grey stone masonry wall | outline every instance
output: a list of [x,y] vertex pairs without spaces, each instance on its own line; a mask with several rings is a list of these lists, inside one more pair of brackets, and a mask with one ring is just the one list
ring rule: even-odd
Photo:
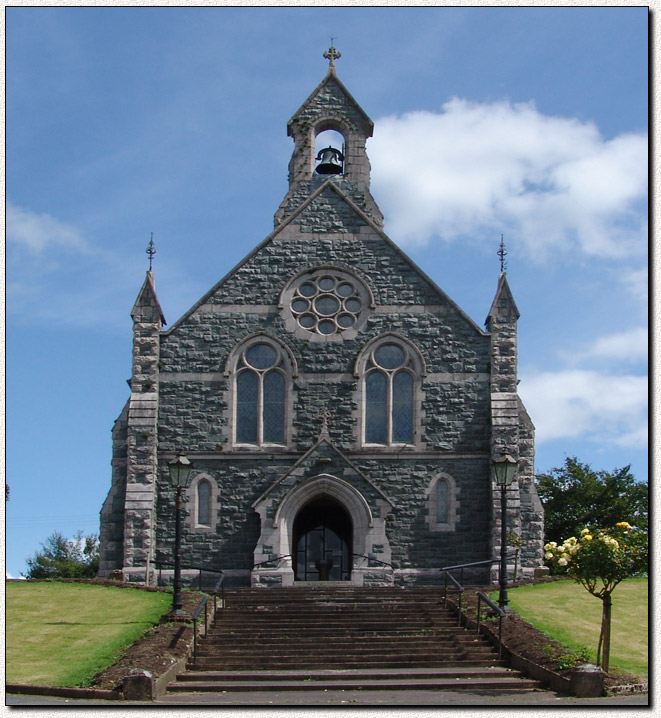
[[124,553],[123,549],[124,541],[127,443],[128,401],[115,423],[112,432],[113,447],[112,452],[112,481],[110,490],[101,510],[100,523],[100,546],[99,575],[103,577],[108,576],[111,571],[123,568]]
[[[489,372],[490,340],[372,226],[361,224],[354,233],[328,231],[311,243],[302,231],[307,220],[301,213],[301,224],[291,223],[236,270],[204,302],[160,338],[159,444],[161,469],[157,508],[158,522],[157,556],[166,561],[171,554],[174,531],[173,494],[165,484],[165,462],[183,436],[186,451],[198,470],[213,479],[219,489],[212,532],[186,533],[186,557],[202,566],[250,570],[260,522],[251,505],[316,442],[320,429],[319,409],[329,409],[329,439],[342,450],[368,480],[393,499],[395,507],[385,523],[395,568],[438,568],[451,562],[483,559],[489,556],[490,499],[489,486],[490,391]],[[295,395],[292,440],[288,446],[242,451],[232,450],[231,376],[225,373],[231,353],[242,340],[260,333],[276,339],[294,356],[298,372],[292,383]],[[369,341],[391,332],[413,343],[424,359],[425,373],[421,379],[419,410],[423,420],[414,446],[380,450],[361,446],[360,378],[354,375],[357,358]],[[375,301],[365,328],[349,341],[337,336],[316,344],[286,331],[279,302],[281,292],[293,276],[307,268],[332,265],[355,273],[369,286]],[[454,532],[432,532],[429,527],[428,486],[441,471],[453,476],[461,496],[458,525]],[[191,513],[194,496],[189,496],[187,512]]]

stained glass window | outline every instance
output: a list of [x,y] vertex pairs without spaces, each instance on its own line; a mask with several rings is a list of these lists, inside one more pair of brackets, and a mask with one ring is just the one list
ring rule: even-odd
[[258,437],[257,423],[258,413],[259,381],[259,374],[245,369],[237,378],[236,440],[240,443],[256,444]]
[[198,483],[197,490],[197,525],[209,526],[211,524],[210,517],[211,513],[210,509],[211,487],[209,481],[203,480]]
[[285,293],[287,298],[283,301],[284,311],[293,318],[295,327],[303,329],[312,334],[327,337],[337,336],[349,329],[356,330],[366,321],[370,308],[370,298],[368,290],[358,279],[341,270],[325,268],[312,271],[294,280]]
[[366,383],[366,415],[365,438],[368,443],[387,443],[387,379],[386,375],[379,371],[374,371],[367,376]]
[[415,431],[415,381],[418,371],[419,363],[414,362],[412,353],[407,345],[391,342],[380,344],[367,355],[364,371],[366,372],[364,405],[365,417],[364,441],[369,444],[406,444],[414,441]]
[[374,359],[377,364],[382,367],[389,370],[396,369],[402,366],[406,357],[405,353],[402,348],[394,344],[385,344],[377,349],[374,354]]
[[266,374],[263,379],[263,442],[268,443],[284,443],[285,396],[285,378],[280,372],[273,371]]
[[439,479],[436,485],[436,523],[441,524],[448,523],[449,519],[449,508],[448,504],[449,492],[448,482],[443,479]]
[[393,386],[392,395],[392,433],[394,442],[404,443],[413,441],[413,377],[408,371],[400,371],[395,373],[392,382]]
[[236,426],[235,435],[237,443],[258,445],[267,444],[285,444],[285,417],[286,381],[284,361],[280,351],[273,345],[262,342],[251,346],[242,352],[237,365],[236,392]]

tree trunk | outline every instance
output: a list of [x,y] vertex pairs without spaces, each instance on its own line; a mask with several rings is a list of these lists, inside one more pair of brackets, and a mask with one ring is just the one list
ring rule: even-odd
[[609,669],[610,645],[611,619],[611,607],[612,609],[611,593],[607,592],[604,596],[603,600],[602,619],[602,635],[603,639],[602,652],[602,657],[601,668],[607,673]]

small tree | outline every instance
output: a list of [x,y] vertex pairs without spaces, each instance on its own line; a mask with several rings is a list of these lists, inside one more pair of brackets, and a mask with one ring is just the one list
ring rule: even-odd
[[647,572],[648,568],[648,536],[646,531],[634,529],[626,521],[617,522],[614,529],[594,529],[587,527],[581,530],[579,539],[573,536],[567,539],[560,545],[555,542],[547,543],[544,548],[546,560],[554,566],[558,572],[564,573],[583,585],[590,593],[602,600],[602,620],[597,652],[597,662],[607,673],[609,668],[611,612],[612,603],[611,596],[614,589],[624,579]]
[[72,540],[66,539],[60,532],[53,532],[42,545],[42,550],[35,553],[33,557],[26,560],[28,571],[24,575],[30,579],[59,578],[84,578],[96,576],[99,560],[99,541],[96,535],[83,536],[82,532],[78,532]]

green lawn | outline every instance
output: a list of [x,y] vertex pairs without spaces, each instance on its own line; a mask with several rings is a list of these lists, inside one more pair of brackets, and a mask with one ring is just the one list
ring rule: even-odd
[[[596,658],[603,603],[572,579],[519,587],[508,591],[511,606],[522,618],[568,647],[570,652],[584,646],[591,650],[593,662]],[[612,595],[612,603],[610,667],[615,668],[641,676],[648,676],[648,579],[627,579],[617,586]]]
[[44,583],[7,582],[6,590],[6,682],[66,687],[88,685],[96,674],[114,662],[124,648],[135,641],[167,611],[171,602],[171,596],[165,593],[73,583],[48,582]]

